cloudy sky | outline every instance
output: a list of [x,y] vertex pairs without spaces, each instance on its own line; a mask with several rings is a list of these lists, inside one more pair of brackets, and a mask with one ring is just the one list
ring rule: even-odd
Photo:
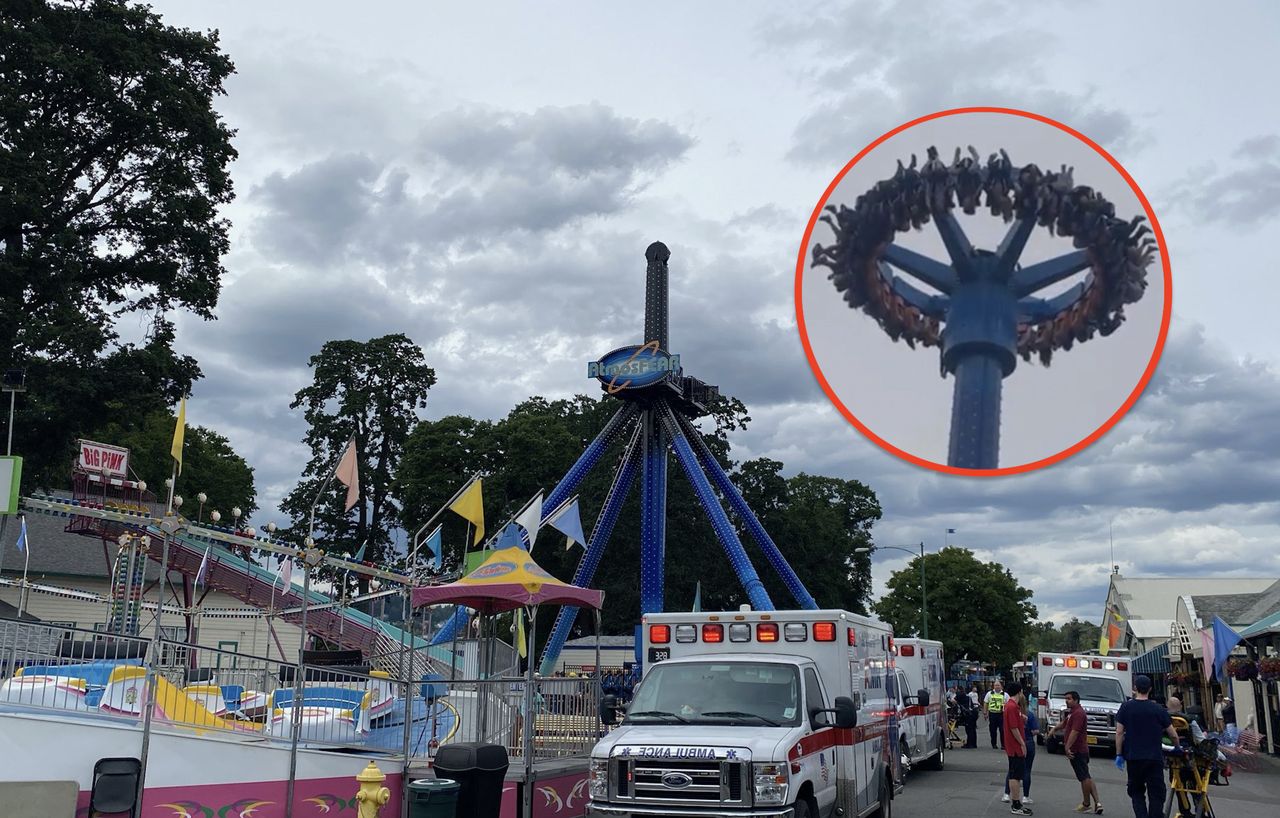
[[[308,381],[307,359],[327,340],[405,332],[423,346],[439,377],[427,414],[497,417],[528,395],[563,396],[592,389],[582,364],[605,350],[640,340],[644,247],[657,238],[672,247],[672,345],[688,369],[748,403],[755,422],[734,440],[739,455],[780,458],[789,470],[859,478],[876,489],[885,511],[878,542],[941,547],[945,528],[958,529],[952,540],[1005,563],[1035,592],[1042,616],[1100,615],[1114,530],[1116,562],[1127,575],[1226,574],[1280,576],[1280,439],[1273,248],[1280,211],[1280,109],[1270,104],[1279,9],[1267,3],[1026,4],[998,2],[920,6],[905,2],[772,4],[767,2],[487,4],[289,2],[196,4],[167,0],[154,5],[173,24],[218,31],[238,68],[219,107],[237,135],[233,245],[216,322],[180,321],[180,346],[198,357],[206,374],[189,407],[190,420],[222,430],[256,468],[265,523],[305,462],[302,419],[287,409],[291,394]],[[1139,182],[1162,221],[1174,272],[1174,322],[1160,370],[1134,411],[1088,452],[1034,475],[982,480],[945,477],[901,462],[860,436],[828,403],[808,368],[797,334],[792,293],[797,252],[810,213],[835,173],[869,141],[902,122],[939,109],[971,105],[1015,106],[1061,119],[1106,147]],[[904,562],[887,554],[875,563],[877,587]]]

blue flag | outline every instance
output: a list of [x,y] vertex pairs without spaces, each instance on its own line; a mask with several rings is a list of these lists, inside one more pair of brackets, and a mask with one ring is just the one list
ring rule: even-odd
[[583,531],[577,499],[575,498],[563,507],[548,523],[559,531],[567,536],[566,548],[570,547],[575,542],[585,546],[586,538]]
[[368,541],[367,539],[360,547],[352,558],[352,561],[359,563],[363,561],[367,549]]
[[18,552],[24,552],[29,548],[28,539],[28,533],[25,519],[25,515],[20,517],[20,530],[16,545]]
[[442,523],[428,536],[425,544],[427,549],[433,556],[433,570],[438,571],[442,568]]
[[1215,673],[1220,680],[1225,680],[1227,659],[1234,648],[1241,640],[1241,636],[1218,617],[1214,616],[1212,626],[1214,641],[1214,656],[1213,661]]
[[522,538],[521,529],[514,523],[509,523],[503,530],[493,550],[501,550],[507,548],[525,548]]

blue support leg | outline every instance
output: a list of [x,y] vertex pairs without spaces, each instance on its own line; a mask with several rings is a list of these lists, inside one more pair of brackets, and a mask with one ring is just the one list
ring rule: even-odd
[[641,544],[640,613],[662,612],[664,608],[665,542],[667,463],[667,434],[652,408],[644,412],[642,423],[642,444],[643,456],[640,534]]
[[696,452],[703,469],[763,551],[768,561],[781,578],[799,607],[806,609],[817,609],[818,605],[789,564],[711,451],[702,437],[686,417],[676,416],[681,428]]
[[687,439],[679,427],[672,411],[666,403],[660,403],[656,409],[663,429],[670,439],[677,458],[694,490],[752,605],[755,610],[774,610],[774,606],[733,527],[706,477],[699,467],[697,459]]
[[[618,469],[583,556],[574,574],[572,584],[581,587],[589,586],[600,563],[623,505],[640,469],[641,455],[640,437],[641,427],[637,426]],[[540,672],[544,677],[552,674],[559,655],[570,633],[579,610],[577,606],[563,606],[559,611],[540,663]]]
[[588,473],[595,467],[611,443],[622,433],[639,412],[638,405],[627,401],[615,414],[569,470],[555,488],[544,500],[541,513],[544,517],[556,509],[571,497]]
[[431,640],[430,644],[434,646],[451,642],[457,632],[464,629],[469,619],[466,606],[457,605],[454,614],[450,619]]

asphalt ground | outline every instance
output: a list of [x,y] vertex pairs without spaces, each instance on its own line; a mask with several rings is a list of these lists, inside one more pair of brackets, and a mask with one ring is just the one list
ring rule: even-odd
[[[893,818],[950,818],[954,816],[1008,816],[1010,805],[1001,801],[1007,762],[1003,751],[988,748],[984,732],[978,749],[954,749],[947,752],[944,771],[916,770],[909,774],[904,791],[893,802]],[[1209,787],[1209,797],[1216,818],[1277,818],[1280,814],[1280,763],[1264,759],[1261,772],[1236,771],[1229,786]],[[1032,771],[1031,808],[1037,816],[1077,816],[1073,809],[1080,801],[1080,790],[1065,755],[1050,754],[1038,746]],[[1090,768],[1104,806],[1104,815],[1114,818],[1128,818],[1134,814],[1125,789],[1126,774],[1117,770],[1109,753],[1091,759]]]

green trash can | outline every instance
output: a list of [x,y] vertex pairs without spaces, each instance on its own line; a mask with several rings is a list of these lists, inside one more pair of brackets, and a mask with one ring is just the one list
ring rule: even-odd
[[419,779],[411,782],[408,787],[408,818],[454,818],[460,787],[459,783],[450,779]]

